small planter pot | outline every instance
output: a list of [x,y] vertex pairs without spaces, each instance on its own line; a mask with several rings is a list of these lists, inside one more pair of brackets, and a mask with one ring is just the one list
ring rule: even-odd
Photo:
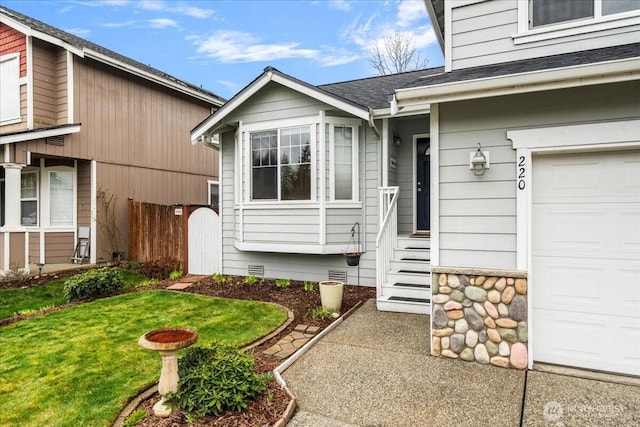
[[344,285],[344,283],[339,281],[320,281],[319,285],[322,307],[326,310],[332,312],[340,312],[342,304]]
[[352,253],[345,253],[344,255],[348,266],[358,266],[361,254],[356,252]]

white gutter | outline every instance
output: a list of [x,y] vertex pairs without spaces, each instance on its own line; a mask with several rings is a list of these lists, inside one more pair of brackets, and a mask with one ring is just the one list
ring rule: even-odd
[[80,132],[81,128],[80,124],[71,126],[67,126],[60,128],[49,129],[40,131],[36,130],[6,135],[0,135],[0,145],[45,138],[76,133]]
[[478,79],[396,90],[395,97],[399,110],[411,105],[418,105],[514,94],[608,83],[636,80],[640,78],[640,58],[626,59],[587,65],[570,66],[562,68]]

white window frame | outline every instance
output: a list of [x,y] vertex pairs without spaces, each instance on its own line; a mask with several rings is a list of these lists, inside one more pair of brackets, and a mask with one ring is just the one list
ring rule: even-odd
[[[37,228],[41,224],[40,211],[41,202],[40,183],[40,171],[37,169],[23,169],[20,176],[30,174],[35,174],[36,178],[36,190],[35,188],[36,196],[34,197],[30,197],[22,198],[22,184],[20,187],[20,222],[21,226],[29,228]],[[22,202],[27,201],[36,201],[36,224],[23,224],[22,219],[23,219],[22,208]]]
[[[0,92],[2,92],[2,101],[0,101],[0,125],[7,125],[21,122],[22,120],[20,112],[21,108],[20,103],[20,87],[21,83],[20,74],[20,53],[13,53],[0,56]],[[4,67],[11,67],[8,70]],[[4,114],[8,114],[5,118]]]
[[606,15],[602,15],[602,0],[594,0],[594,16],[575,20],[562,22],[536,27],[530,27],[531,1],[518,1],[518,33],[512,37],[515,45],[554,39],[607,30],[640,24],[640,9],[614,14]]
[[[42,204],[41,214],[42,226],[50,229],[70,231],[76,231],[77,215],[77,169],[69,166],[51,166],[42,169],[41,194]],[[51,201],[50,190],[50,172],[72,172],[73,181],[72,212],[72,219],[71,224],[53,225],[50,222],[50,205]]]
[[[357,119],[351,119],[335,117],[325,117],[325,122],[329,127],[328,143],[329,147],[329,201],[337,203],[350,203],[359,201],[359,145],[360,141],[359,134],[359,128],[361,121]],[[352,131],[352,199],[335,199],[335,175],[336,169],[335,165],[334,130],[336,126],[339,127],[351,127]]]
[[220,193],[220,188],[219,181],[215,180],[207,180],[207,191],[208,189],[207,195],[208,205],[212,207],[211,192],[211,187],[213,186],[217,186],[218,188],[218,197],[217,206],[219,210],[220,208],[220,198],[221,200]]
[[[317,203],[317,158],[316,124],[318,123],[318,116],[295,118],[264,122],[258,122],[239,126],[241,145],[243,153],[245,168],[244,173],[247,178],[241,190],[242,193],[241,198],[246,204],[276,204],[280,206],[284,204],[297,205],[313,204]],[[280,200],[280,186],[278,183],[277,199],[262,199],[252,200],[253,183],[252,170],[251,133],[267,132],[276,130],[278,134],[278,180],[280,180],[280,130],[285,128],[302,127],[309,126],[311,155],[310,166],[311,171],[310,194],[310,200]]]

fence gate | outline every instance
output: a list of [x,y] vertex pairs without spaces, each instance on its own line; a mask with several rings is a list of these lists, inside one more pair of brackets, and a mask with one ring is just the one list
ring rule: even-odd
[[208,275],[221,272],[221,255],[219,252],[221,236],[219,234],[219,215],[211,208],[199,208],[192,212],[188,219],[188,274],[204,274]]

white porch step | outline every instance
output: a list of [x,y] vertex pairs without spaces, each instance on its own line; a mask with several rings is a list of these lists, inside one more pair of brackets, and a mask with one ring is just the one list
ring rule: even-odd
[[399,249],[411,248],[412,249],[430,249],[430,239],[424,238],[402,237],[398,237],[396,247]]
[[419,260],[425,262],[430,262],[431,256],[430,249],[425,248],[423,249],[395,249],[395,259],[402,260]]
[[377,300],[377,309],[381,311],[385,311],[405,313],[422,314],[430,314],[430,304],[427,304],[421,301],[415,301],[411,299],[404,299],[391,296],[393,297],[379,297]]

